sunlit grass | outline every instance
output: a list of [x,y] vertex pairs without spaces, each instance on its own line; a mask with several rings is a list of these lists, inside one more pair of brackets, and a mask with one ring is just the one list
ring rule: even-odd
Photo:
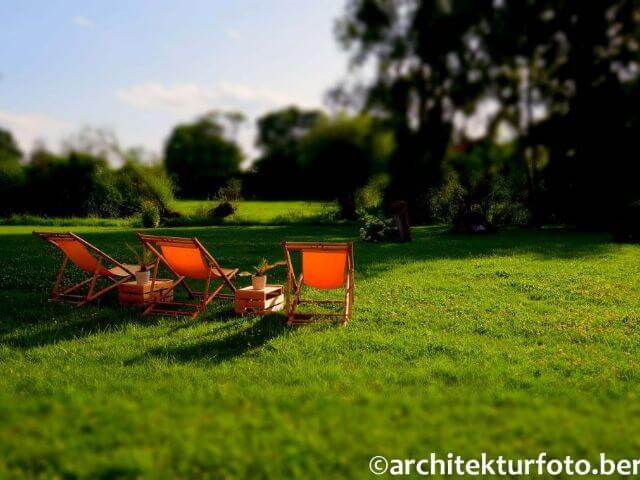
[[[259,224],[292,223],[309,221],[332,215],[337,211],[336,205],[329,202],[297,201],[256,201],[244,200],[237,203],[237,212],[224,220],[224,223],[255,223]],[[218,202],[202,200],[178,200],[171,206],[178,212],[189,217],[205,217],[208,211],[216,206]]]
[[[142,318],[136,309],[119,307],[112,298],[81,309],[46,302],[59,259],[53,250],[29,233],[29,227],[4,227],[0,229],[0,349],[0,477],[115,478],[225,477],[230,478],[370,478],[367,464],[370,456],[421,457],[433,452],[476,456],[482,453],[528,458],[543,450],[560,459],[568,455],[595,459],[602,450],[611,458],[636,458],[640,442],[639,285],[640,248],[609,243],[607,237],[558,231],[505,233],[475,237],[451,235],[438,228],[416,228],[412,244],[356,244],[356,300],[353,320],[348,327],[286,328],[282,316],[236,318],[229,303],[215,303],[195,322],[165,317]],[[354,239],[355,227],[304,226],[254,227],[218,227],[163,230],[174,235],[198,236],[223,264],[248,270],[259,257],[280,258],[280,240]],[[113,256],[130,261],[124,241],[134,241],[133,229],[83,227],[84,236]],[[283,282],[284,270],[274,270],[271,281]]]
[[[286,201],[241,201],[236,203],[237,209],[236,213],[224,219],[216,219],[208,216],[207,212],[218,204],[214,201],[202,200],[177,200],[170,206],[184,217],[176,219],[169,219],[170,223],[185,225],[207,225],[213,223],[236,225],[269,224],[289,224],[302,223],[306,224],[321,223],[335,223],[337,206],[332,202]],[[78,218],[42,217],[30,215],[14,215],[8,218],[0,218],[0,225],[11,226],[33,226],[48,227],[65,226],[128,227],[140,227],[142,223],[139,215],[126,218],[102,218],[94,217]]]

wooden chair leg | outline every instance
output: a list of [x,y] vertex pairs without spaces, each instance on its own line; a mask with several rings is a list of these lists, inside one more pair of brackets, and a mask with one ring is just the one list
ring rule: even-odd
[[59,290],[62,280],[68,261],[68,257],[69,256],[65,255],[63,261],[59,270],[57,274],[52,293],[52,297],[55,298],[58,296]]
[[[194,313],[190,317],[191,320],[195,319],[206,307],[209,301],[210,301],[209,296],[210,278],[208,278],[205,283],[205,286],[203,294],[202,299],[199,306],[196,306]],[[219,288],[214,294],[218,292]]]
[[349,319],[349,314],[350,304],[349,293],[348,289],[345,293],[345,297],[343,313],[342,319],[341,323],[343,326],[347,324]]
[[288,325],[290,326],[295,324],[294,320],[300,301],[300,295],[301,285],[297,288],[295,288],[292,302],[291,309],[288,316]]

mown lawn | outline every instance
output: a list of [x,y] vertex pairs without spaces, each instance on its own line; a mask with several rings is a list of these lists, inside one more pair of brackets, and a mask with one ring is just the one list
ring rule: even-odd
[[[330,202],[304,201],[258,201],[244,200],[237,203],[237,209],[236,213],[225,219],[225,223],[249,223],[266,224],[281,223],[302,222],[320,219],[324,216],[330,215],[337,211],[336,205]],[[204,217],[208,211],[216,206],[219,202],[203,200],[176,200],[172,206],[176,211],[188,217]]]
[[[542,451],[559,458],[571,455],[596,460],[600,451],[612,458],[636,458],[640,449],[639,247],[610,244],[605,236],[556,231],[511,232],[475,237],[449,235],[439,228],[415,228],[413,244],[356,244],[356,300],[354,318],[348,327],[286,328],[281,316],[235,318],[229,303],[218,303],[195,321],[164,317],[142,318],[135,309],[120,308],[112,298],[80,309],[46,302],[59,257],[25,227],[0,228],[0,478],[24,477],[61,478],[221,478],[370,478],[368,463],[370,456],[425,457],[431,452],[477,456],[481,453],[529,458]],[[165,230],[176,235],[197,235],[224,264],[248,269],[258,256],[279,257],[281,239],[354,239],[356,227],[285,226],[223,227]],[[84,227],[76,229],[112,255],[128,259],[124,241],[132,241],[134,230]]]
[[[222,219],[218,219],[208,216],[207,212],[219,203],[211,200],[175,200],[170,206],[183,217],[168,220],[168,222],[182,226],[199,226],[215,224],[234,225],[264,225],[302,223],[309,224],[326,224],[335,223],[335,219],[338,209],[336,204],[332,202],[302,201],[261,201],[243,200],[236,203],[237,210],[234,214]],[[0,226],[22,226],[29,225],[33,226],[98,227],[138,227],[142,225],[140,215],[136,215],[126,218],[75,217],[68,218],[50,217],[42,217],[31,215],[14,215],[8,218],[0,218]]]

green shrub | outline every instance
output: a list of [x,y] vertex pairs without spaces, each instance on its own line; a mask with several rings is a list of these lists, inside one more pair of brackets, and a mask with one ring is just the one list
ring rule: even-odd
[[110,170],[105,170],[96,175],[84,209],[87,216],[109,218],[115,218],[127,216],[128,212],[123,209],[125,203],[121,192],[118,188],[116,175]]
[[225,185],[220,188],[215,195],[215,199],[218,203],[215,207],[207,211],[206,214],[209,218],[222,219],[232,215],[238,210],[238,203],[242,198],[242,184],[240,180],[235,178],[232,178],[227,181]]
[[487,213],[487,217],[490,223],[497,226],[503,225],[518,226],[525,226],[529,224],[531,220],[531,215],[529,209],[522,202],[512,202],[507,200],[505,201],[492,202]]
[[399,233],[394,220],[389,218],[385,218],[373,215],[365,215],[363,218],[363,225],[360,229],[360,238],[364,241],[371,242],[394,241],[399,238]]
[[240,180],[235,178],[232,178],[227,181],[227,183],[218,190],[215,196],[215,199],[221,202],[237,202],[242,200],[242,184]]
[[449,224],[455,223],[457,218],[461,215],[465,207],[467,193],[458,180],[457,175],[450,175],[442,186],[431,194],[429,199],[429,207],[431,210],[431,216],[438,222]]
[[160,213],[158,208],[156,204],[152,202],[148,201],[143,203],[141,207],[141,217],[142,223],[144,228],[157,228],[160,223]]
[[224,201],[225,202],[220,202],[217,206],[207,212],[207,216],[215,218],[225,218],[232,215],[236,212],[236,206],[230,202]]
[[123,210],[125,215],[131,215],[142,211],[142,205],[146,202],[153,202],[160,211],[161,216],[173,216],[170,207],[174,199],[174,187],[169,177],[161,166],[154,166],[142,165],[139,161],[131,160],[124,164],[122,168],[116,172],[118,188],[123,197]]
[[381,207],[385,191],[389,183],[389,176],[386,174],[378,174],[370,178],[366,185],[357,190],[355,194],[356,207],[359,212],[370,212]]

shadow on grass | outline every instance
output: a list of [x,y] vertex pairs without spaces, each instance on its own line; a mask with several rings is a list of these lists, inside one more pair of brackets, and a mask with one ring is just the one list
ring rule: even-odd
[[118,303],[115,294],[81,307],[66,303],[48,302],[46,295],[33,302],[33,293],[17,291],[0,291],[0,309],[5,311],[5,320],[0,323],[0,344],[15,348],[26,349],[41,347],[65,341],[82,339],[90,336],[123,330],[129,325],[139,325],[147,327],[158,325],[162,319],[173,318],[178,323],[169,329],[169,335],[204,322],[224,322],[225,328],[231,328],[230,321],[235,318],[232,305],[226,301],[212,304],[194,320],[181,316],[170,316],[142,315],[143,308],[132,306],[122,306]]
[[7,315],[0,325],[0,345],[23,349],[36,348],[65,341],[85,338],[93,335],[118,331],[131,324],[143,324],[149,326],[156,324],[158,319],[140,316],[141,310],[132,307],[120,308],[115,301],[107,301],[79,307],[69,304],[53,303],[47,302],[46,298],[38,298],[37,302],[23,294],[15,292],[9,296],[4,291],[0,298],[3,303],[3,310],[15,311],[16,315]]
[[[175,345],[150,349],[141,357],[136,358],[126,363],[130,365],[142,363],[150,357],[157,357],[172,361],[189,362],[205,360],[220,363],[239,357],[264,346],[271,340],[280,336],[290,331],[286,324],[286,317],[278,312],[262,316],[248,327],[219,339],[201,341],[197,343],[182,345]],[[213,333],[219,334],[219,330]]]

